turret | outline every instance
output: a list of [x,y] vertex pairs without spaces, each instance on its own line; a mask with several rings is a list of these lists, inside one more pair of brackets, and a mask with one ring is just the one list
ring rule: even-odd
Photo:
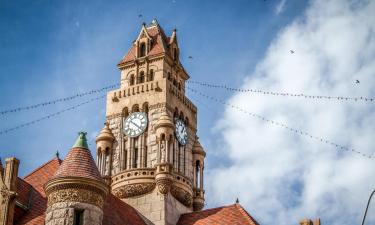
[[113,149],[113,143],[115,139],[115,138],[109,127],[109,123],[107,121],[99,134],[96,138],[97,154],[97,166],[99,170],[99,171],[103,177],[110,176],[111,174],[112,155]]
[[166,195],[169,191],[173,180],[172,169],[173,165],[170,162],[170,156],[171,140],[173,135],[173,131],[174,125],[169,116],[167,112],[163,112],[155,125],[155,130],[157,135],[156,139],[158,148],[157,156],[156,173],[155,179],[158,187],[159,192]]
[[53,225],[57,224],[61,225],[76,224],[84,225],[93,224],[102,224],[104,202],[109,190],[106,184],[102,178],[96,166],[87,144],[86,133],[80,132],[78,138],[61,165],[52,178],[44,186],[45,192],[48,199],[45,221],[45,225]]
[[6,159],[5,171],[0,160],[0,225],[12,225],[13,223],[14,212],[15,204],[16,200],[15,200],[17,188],[16,184],[18,175],[19,160],[13,157]]
[[194,211],[200,211],[204,206],[204,188],[203,184],[204,176],[204,159],[206,155],[206,154],[201,145],[197,137],[195,142],[193,146],[193,154],[194,176],[194,192],[193,205]]

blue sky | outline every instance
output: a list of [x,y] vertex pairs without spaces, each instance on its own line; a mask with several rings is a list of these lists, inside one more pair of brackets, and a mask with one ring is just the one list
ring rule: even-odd
[[[282,16],[274,16],[275,1],[238,1],[236,5],[231,1],[224,1],[219,4],[213,1],[168,1],[90,1],[90,5],[85,1],[2,1],[0,5],[0,44],[1,48],[0,89],[2,98],[0,109],[4,110],[67,96],[119,82],[119,71],[116,66],[138,34],[142,22],[149,22],[155,17],[169,35],[173,28],[177,28],[183,63],[192,79],[203,81],[216,81],[236,86],[240,84],[245,74],[254,69],[254,65],[263,54],[270,41],[280,28],[303,10],[304,5],[299,1],[287,3],[293,6]],[[0,137],[1,157],[14,155],[21,159],[22,163],[20,174],[23,175],[52,157],[58,149],[63,156],[67,152],[78,131],[83,130],[91,133],[100,129],[104,121],[104,99],[82,107],[76,110],[9,133]],[[81,102],[83,98],[46,107],[1,116],[1,128],[6,129],[22,123],[30,121]],[[210,129],[223,111],[222,106],[214,105],[209,109],[201,106],[204,101],[196,102],[200,109],[199,118],[199,133],[202,141],[213,147],[215,143],[209,143],[214,137]],[[187,55],[192,55],[194,59],[188,60]],[[138,14],[144,15],[139,19]]]
[[[176,27],[181,53],[181,59],[192,80],[223,84],[236,87],[314,94],[374,97],[375,46],[374,17],[375,4],[368,1],[325,0],[308,1],[290,0],[196,1],[165,0],[159,1],[22,1],[0,0],[0,111],[68,96],[120,82],[120,73],[116,66],[138,34],[142,22],[148,23],[155,17],[168,35]],[[340,153],[336,149],[246,116],[228,107],[218,105],[188,91],[188,95],[198,107],[198,133],[207,153],[206,172],[207,207],[231,204],[238,197],[247,210],[262,224],[273,224],[276,218],[282,225],[296,224],[303,217],[321,217],[326,224],[349,225],[359,221],[364,203],[375,184],[374,163],[352,154]],[[223,90],[191,86],[207,94],[225,99],[248,110],[366,153],[373,154],[374,106],[363,103],[324,101],[313,102],[299,99],[289,99],[227,92]],[[101,100],[85,105],[80,108],[0,136],[0,157],[15,156],[21,160],[20,175],[24,175],[53,157],[57,149],[63,158],[81,130],[88,131],[90,147],[94,154],[94,137],[102,127],[105,117],[105,101]],[[1,130],[13,127],[88,100],[90,96],[58,104],[0,116]],[[361,79],[361,85],[352,85],[355,79]],[[290,49],[294,49],[296,54],[289,54]]]

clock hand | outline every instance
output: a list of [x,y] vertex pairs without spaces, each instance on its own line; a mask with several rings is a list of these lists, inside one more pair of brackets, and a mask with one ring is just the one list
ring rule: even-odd
[[132,121],[129,121],[139,129],[141,130],[141,127],[137,125],[137,124]]

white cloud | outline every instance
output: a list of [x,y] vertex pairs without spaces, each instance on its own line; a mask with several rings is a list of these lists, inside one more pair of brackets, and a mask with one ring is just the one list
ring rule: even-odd
[[[241,203],[262,225],[273,224],[285,225],[296,224],[304,217],[321,217],[323,224],[340,225],[359,224],[370,193],[375,187],[375,161],[361,157],[356,154],[340,151],[328,145],[300,136],[245,115],[229,107],[225,109],[225,114],[217,126],[221,129],[225,145],[221,151],[227,155],[226,159],[233,163],[227,168],[217,168],[207,172],[207,188],[211,204],[221,204],[231,202],[238,196]],[[334,0],[319,0],[311,3],[303,17],[299,18],[282,30],[272,43],[264,59],[259,62],[254,73],[248,76],[242,88],[255,88],[267,90],[340,96],[375,96],[375,68],[375,1],[366,2]],[[239,93],[230,98],[231,103],[242,107],[247,110],[284,123],[330,140],[356,149],[368,154],[374,154],[375,109],[372,103],[296,99],[264,96]],[[375,222],[374,207],[370,212],[368,224]],[[354,83],[357,78],[362,82],[358,85]],[[289,49],[294,49],[296,54],[290,54]]]
[[285,8],[285,6],[286,0],[280,0],[278,4],[276,5],[275,10],[274,9],[276,15],[277,15],[283,12]]

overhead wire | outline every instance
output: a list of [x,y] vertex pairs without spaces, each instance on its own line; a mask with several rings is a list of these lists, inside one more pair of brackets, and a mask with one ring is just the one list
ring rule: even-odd
[[185,81],[189,84],[195,84],[206,87],[213,88],[219,88],[234,92],[244,92],[268,95],[286,97],[294,97],[308,99],[317,99],[317,100],[321,99],[330,100],[349,101],[353,101],[358,102],[358,101],[371,102],[375,102],[375,98],[367,97],[359,96],[361,97],[338,96],[318,95],[313,95],[301,93],[297,94],[297,93],[284,92],[272,91],[268,91],[256,89],[249,89],[235,88],[225,85],[219,84],[215,84],[204,82],[192,80],[188,80],[190,81]]
[[227,101],[222,100],[203,93],[197,90],[190,87],[186,87],[186,88],[194,93],[206,98],[237,110],[241,112],[266,122],[283,128],[296,134],[314,139],[321,142],[332,146],[340,150],[355,153],[363,157],[370,158],[375,158],[374,156],[361,152],[353,148],[349,148],[345,146],[336,143],[324,138],[313,135],[305,131],[298,129],[293,128],[285,124],[275,121],[254,113],[248,111],[242,108],[227,102]]
[[16,108],[0,111],[0,115],[4,115],[9,113],[13,113],[25,110],[35,109],[41,107],[54,104],[61,102],[69,101],[74,99],[98,93],[105,91],[109,89],[112,89],[119,86],[119,84],[114,84],[107,86],[97,89],[92,90],[85,92],[72,95],[68,97],[60,98],[57,99],[44,102],[35,104],[34,105],[22,106]]
[[11,128],[5,129],[0,131],[0,135],[3,135],[12,131],[37,123],[44,120],[49,119],[56,116],[61,114],[65,112],[73,110],[87,104],[97,100],[102,99],[106,97],[106,95],[104,95],[94,98],[92,98],[86,101],[81,103],[54,113],[48,115],[43,117],[38,118],[38,119],[27,122],[16,126]]

